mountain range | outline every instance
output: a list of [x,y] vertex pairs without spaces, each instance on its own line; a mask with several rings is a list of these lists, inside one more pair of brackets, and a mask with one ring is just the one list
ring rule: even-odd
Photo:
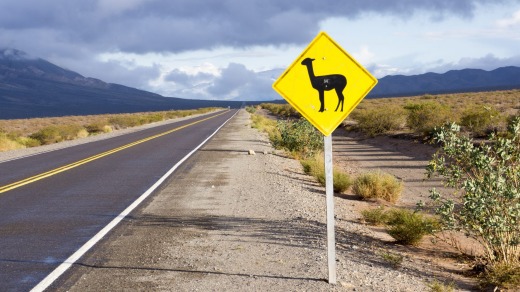
[[[244,105],[244,101],[194,100],[165,96],[117,84],[107,83],[101,80],[83,76],[78,73],[60,67],[40,58],[34,58],[21,51],[13,49],[0,49],[0,119],[6,119],[113,113],[123,113],[180,109],[189,109],[215,106],[236,108]],[[520,67],[509,66],[489,71],[477,69],[452,70],[442,74],[430,73],[410,76],[394,75],[382,77],[366,98],[407,96],[429,94],[494,90],[520,88]],[[264,73],[274,77],[276,71],[272,70]],[[248,102],[248,104],[256,104],[266,101]]]
[[410,76],[398,75],[391,75],[381,78],[376,86],[367,96],[368,98],[373,97],[390,97],[448,93],[500,90],[520,88],[520,67],[508,66],[489,71],[478,69],[472,69],[452,70],[442,74],[436,73],[428,73]]
[[151,111],[189,109],[217,106],[222,107],[239,107],[244,103],[237,101],[217,101],[195,100],[169,97],[117,84],[109,83],[93,78],[85,77],[77,73],[60,67],[40,58],[32,58],[22,51],[11,49],[0,49],[0,119],[8,119],[76,115],[102,114],[107,113],[125,113]]

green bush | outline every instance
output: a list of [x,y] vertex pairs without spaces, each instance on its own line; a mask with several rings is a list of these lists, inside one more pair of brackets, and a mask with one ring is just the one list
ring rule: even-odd
[[[339,193],[341,193],[345,191],[353,184],[352,180],[348,174],[336,168],[334,168],[333,173],[333,188],[334,192]],[[315,174],[315,176],[318,181],[322,186],[326,186],[326,180],[324,167],[322,167],[323,171]]]
[[371,209],[362,210],[361,213],[364,220],[366,222],[372,225],[379,226],[385,225],[388,220],[388,215],[384,208],[384,206],[379,206],[379,207]]
[[405,106],[405,108],[408,112],[406,123],[408,127],[416,133],[426,135],[431,134],[435,128],[440,127],[446,123],[453,120],[453,113],[449,107],[434,101],[427,101],[429,102],[415,103],[410,103]]
[[395,203],[399,199],[403,187],[402,183],[393,176],[393,175],[379,171],[371,172],[362,174],[355,179],[353,185],[353,193],[360,196],[364,199],[382,199],[392,203]]
[[366,222],[373,225],[385,225],[387,233],[395,239],[397,243],[408,245],[417,245],[425,235],[431,234],[440,228],[437,220],[426,216],[420,213],[404,209],[392,209],[387,211],[382,207],[364,210],[361,213]]
[[248,106],[244,109],[246,109],[246,111],[252,114],[254,114],[256,111],[256,107],[252,106]]
[[300,160],[301,165],[302,164],[304,172],[309,175],[316,176],[317,176],[318,173],[323,172],[324,172],[324,167],[323,160],[315,158],[310,158],[302,160]]
[[319,132],[305,119],[302,118],[297,121],[278,121],[277,126],[280,136],[278,140],[273,141],[274,146],[276,147],[285,149],[292,153],[296,156],[305,158],[310,157],[321,151],[322,151],[324,143],[323,135]]
[[[326,184],[325,171],[324,163],[323,159],[317,157],[317,155],[312,158],[305,159],[300,161],[303,167],[304,172],[316,178],[319,183],[323,186],[327,185]],[[333,190],[337,193],[341,193],[347,190],[352,184],[352,180],[348,174],[344,172],[337,168],[334,168],[333,173]]]
[[520,118],[516,118],[509,126],[507,137],[499,137],[492,134],[488,143],[476,145],[472,139],[460,134],[460,126],[452,124],[442,128],[434,135],[434,140],[441,144],[441,150],[434,155],[428,166],[429,177],[440,175],[447,186],[455,188],[455,193],[449,198],[445,198],[436,190],[432,188],[430,197],[433,201],[446,229],[463,231],[467,235],[477,240],[482,246],[486,260],[492,267],[501,264],[513,267],[520,267]]
[[394,209],[387,212],[387,232],[395,239],[397,243],[408,245],[417,245],[424,236],[433,233],[438,227],[437,221],[427,217],[419,213],[404,209]]
[[464,110],[461,117],[461,126],[465,127],[468,131],[472,132],[474,136],[485,136],[488,131],[492,130],[496,127],[501,118],[499,113],[494,107],[490,106],[474,105]]
[[398,106],[389,106],[385,107],[378,107],[367,109],[354,110],[351,116],[353,119],[357,121],[357,128],[363,133],[369,136],[374,136],[386,133],[400,129],[404,123],[405,117],[405,112],[403,108]]

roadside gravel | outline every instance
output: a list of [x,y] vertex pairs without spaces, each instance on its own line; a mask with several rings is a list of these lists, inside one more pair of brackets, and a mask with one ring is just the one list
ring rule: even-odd
[[[335,199],[338,285],[327,284],[325,192],[312,178],[304,175],[299,162],[285,157],[282,153],[273,150],[265,136],[250,127],[249,114],[243,109],[207,144],[183,165],[176,172],[157,194],[129,216],[103,241],[69,270],[50,290],[55,291],[373,291],[428,291],[426,284],[436,278],[442,281],[455,281],[462,290],[469,289],[467,283],[458,278],[452,280],[450,272],[426,258],[409,257],[407,248],[389,244],[390,238],[381,238],[381,231],[360,223],[358,200],[350,195],[338,195]],[[403,254],[403,262],[397,269],[382,256],[389,253]],[[348,165],[353,169],[359,167],[359,162],[353,161]],[[250,155],[247,150],[254,150],[255,155]]]

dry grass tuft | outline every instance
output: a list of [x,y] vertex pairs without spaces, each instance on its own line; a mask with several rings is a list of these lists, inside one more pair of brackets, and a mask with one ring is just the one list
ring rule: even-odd
[[402,183],[393,176],[393,175],[379,171],[375,171],[362,174],[355,179],[353,186],[353,193],[360,196],[364,199],[381,199],[395,204],[400,197],[403,187]]

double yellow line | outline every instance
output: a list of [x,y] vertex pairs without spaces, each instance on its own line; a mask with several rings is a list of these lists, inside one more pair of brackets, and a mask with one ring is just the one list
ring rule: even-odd
[[17,188],[40,180],[74,168],[93,161],[112,154],[148,141],[161,137],[180,130],[194,125],[216,117],[222,115],[228,111],[197,121],[184,125],[162,133],[139,140],[105,152],[80,160],[40,174],[3,186],[0,187],[0,194],[4,193]]

